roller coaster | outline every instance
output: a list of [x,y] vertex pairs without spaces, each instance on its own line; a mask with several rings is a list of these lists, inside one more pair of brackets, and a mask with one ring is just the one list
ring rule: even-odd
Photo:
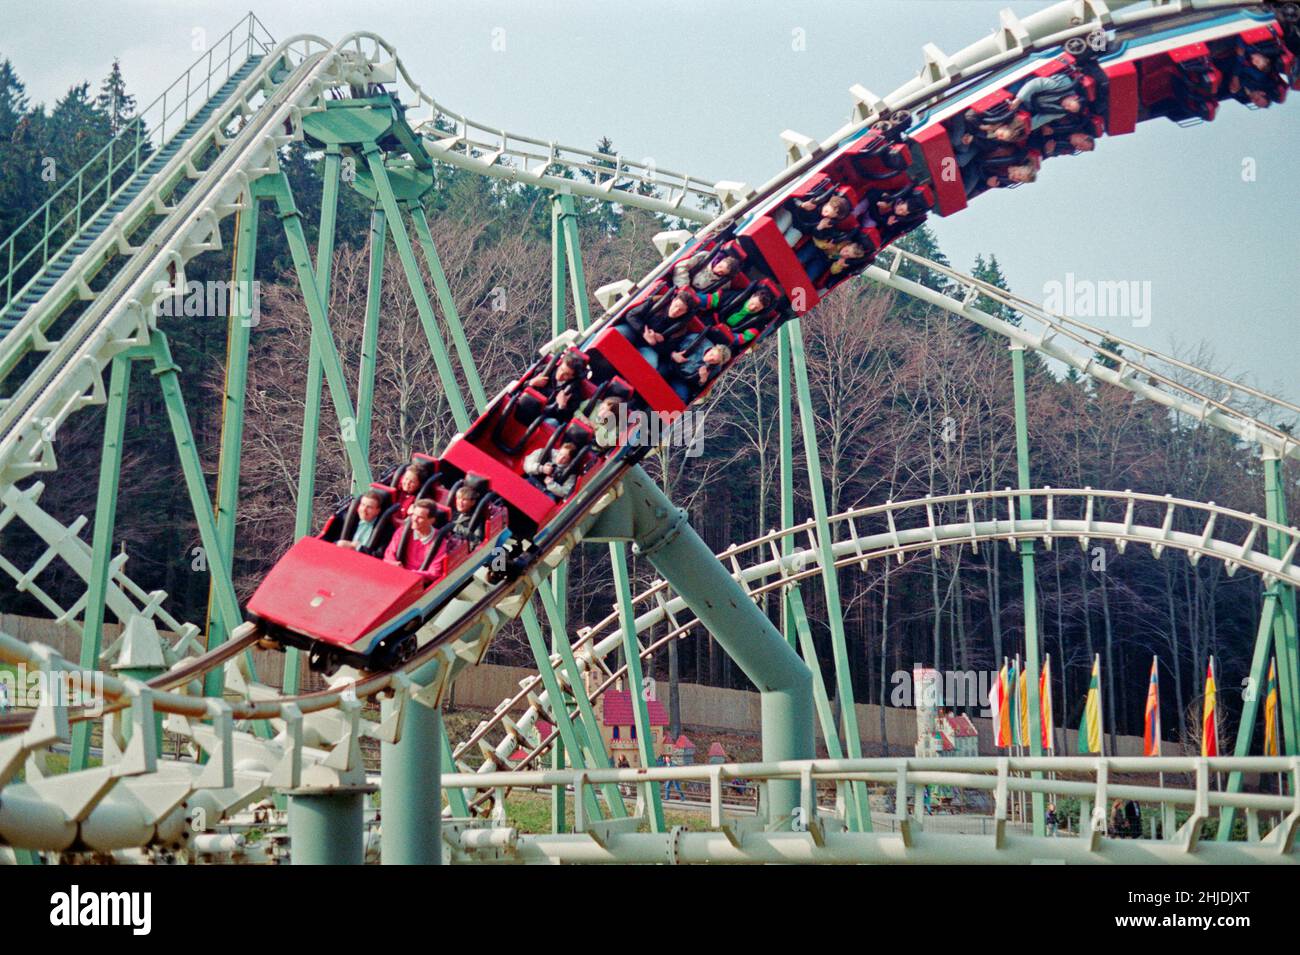
[[[891,245],[928,215],[952,216],[985,191],[1029,181],[1050,156],[1134,132],[1145,121],[1207,122],[1232,98],[1256,109],[1282,103],[1299,81],[1300,10],[1295,3],[1065,1],[1020,20],[1004,10],[992,35],[950,56],[927,44],[919,76],[883,99],[855,85],[852,122],[821,142],[786,130],[787,167],[763,186],[703,179],[487,127],[439,104],[414,81],[390,44],[373,33],[274,40],[250,14],[97,156],[104,174],[80,173],[0,246],[0,530],[22,526],[46,547],[28,568],[0,555],[0,570],[83,640],[78,661],[0,633],[0,660],[52,673],[103,673],[104,711],[58,699],[0,718],[0,840],[20,862],[50,857],[259,860],[232,827],[266,800],[282,799],[294,863],[366,860],[364,737],[381,742],[384,862],[842,862],[849,861],[1294,862],[1300,780],[1296,610],[1300,532],[1287,524],[1280,465],[1300,455],[1300,441],[1277,421],[1300,407],[1219,377],[1097,330]],[[1250,732],[1239,733],[1233,757],[1145,759],[1140,769],[1194,775],[1192,788],[1126,786],[1110,777],[1138,769],[1133,760],[1044,756],[1037,725],[1040,646],[1032,608],[1034,547],[1102,540],[1179,552],[1260,576],[1265,592],[1251,674],[1259,683],[1276,646],[1287,756],[1252,756]],[[818,461],[799,317],[857,274],[1006,337],[1016,370],[1019,486],[829,513],[819,472],[811,466],[812,520],[793,522],[793,410],[797,405],[807,460]],[[836,569],[945,549],[1006,544],[1018,554],[1027,580],[1026,635],[1033,742],[1025,759],[865,759],[855,720],[836,720],[799,593],[803,582],[819,580],[830,616],[836,698],[853,702]],[[431,577],[333,546],[310,526],[323,393],[327,389],[355,488],[399,496],[395,469],[373,473],[370,446],[381,279],[387,240],[392,239],[458,433],[428,464],[424,497],[451,515],[459,487],[483,482],[482,527]],[[592,373],[577,396],[589,406],[611,394],[641,414],[673,420],[749,349],[776,341],[781,390],[782,529],[714,556],[637,462],[649,445],[635,430],[607,444],[550,405],[557,364],[575,354]],[[1025,348],[1257,445],[1267,478],[1265,516],[1130,490],[1032,488],[1025,442]],[[493,398],[484,391],[424,210],[439,163],[552,191],[554,332],[535,363]],[[257,236],[263,203],[274,204],[312,326],[294,543],[244,609],[232,581]],[[616,681],[642,686],[644,657],[702,626],[761,691],[762,762],[624,771],[609,764],[592,705]],[[137,586],[112,546],[130,368],[135,360],[153,365],[212,576],[212,611],[203,626],[169,614],[166,594]],[[185,291],[187,262],[223,247],[222,221],[234,216],[233,286],[217,493],[210,497],[162,317]],[[573,196],[639,207],[697,225],[654,237],[663,261],[647,276],[597,289],[602,316],[589,313]],[[328,312],[339,192],[345,180],[373,204],[365,343],[354,401]],[[539,672],[455,748],[439,711],[459,673],[483,660],[495,634],[519,619]],[[66,522],[42,508],[43,475],[58,471],[57,437],[73,413],[107,406],[95,515]],[[1122,845],[1095,827],[1068,841],[1043,836],[1046,793],[1078,793],[1087,807],[1126,797],[1160,804],[1167,822],[1160,840]],[[581,543],[609,543],[618,610],[572,640],[564,623],[564,563]],[[994,793],[992,837],[928,832],[908,793],[934,783]],[[561,806],[573,788],[575,832],[522,836],[500,813],[509,790],[547,789]],[[640,313],[726,357],[681,383],[638,342]],[[314,257],[279,152],[298,141],[323,157],[322,221]],[[708,787],[709,833],[668,827],[658,787],[673,778]],[[672,329],[664,316],[684,285],[696,298],[767,290],[766,304],[736,327],[696,302]],[[573,443],[572,484],[549,492],[524,479],[526,455]],[[739,777],[759,787],[757,814],[741,818],[724,811],[722,785]],[[57,561],[85,585],[67,607],[36,579]],[[259,682],[250,651],[259,645],[285,651],[284,686]],[[629,541],[663,579],[634,596],[625,559]],[[893,787],[894,827],[876,831],[867,784]],[[1260,772],[1289,776],[1289,795],[1243,792],[1243,777]],[[1033,827],[1021,834],[1006,827],[1011,793],[1033,799]],[[644,765],[650,764],[647,702],[631,694]],[[758,605],[770,593],[786,611],[788,641]],[[163,726],[192,747],[188,759],[161,755]],[[300,693],[302,663],[326,673],[326,689]],[[101,645],[108,610],[125,628],[113,646]],[[1221,838],[1207,843],[1198,833],[1217,809]],[[976,307],[987,300],[1020,316],[1017,324]],[[1246,840],[1227,839],[1236,812],[1246,816]],[[103,762],[90,766],[92,729],[99,724]],[[69,770],[57,772],[50,753],[67,743]],[[563,328],[569,281],[578,328]],[[561,752],[569,764],[542,771],[537,760]],[[830,758],[813,759],[816,722]],[[1241,726],[1254,727],[1257,701],[1246,701]],[[549,646],[534,604],[540,603],[554,638]],[[1192,514],[1200,533],[1172,529]],[[1054,100],[1019,92],[1050,86]]]

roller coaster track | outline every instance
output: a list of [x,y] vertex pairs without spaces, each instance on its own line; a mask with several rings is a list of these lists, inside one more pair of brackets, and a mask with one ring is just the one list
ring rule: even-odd
[[[1300,565],[1296,561],[1300,530],[1273,524],[1255,515],[1167,496],[1087,489],[1044,488],[1025,492],[1009,490],[929,497],[850,510],[829,518],[836,569],[877,567],[891,558],[901,563],[908,555],[966,547],[977,553],[981,544],[1007,543],[1014,552],[1022,540],[1040,539],[1049,550],[1059,541],[1076,541],[1084,551],[1097,542],[1111,542],[1122,555],[1130,544],[1146,545],[1154,559],[1171,550],[1185,553],[1193,564],[1207,557],[1221,561],[1230,577],[1243,567],[1265,579],[1300,583]],[[554,730],[542,737],[535,731],[539,719],[555,723],[550,700],[537,677],[530,677],[459,745],[454,753],[461,771],[485,773],[531,767],[554,743]],[[822,570],[816,523],[811,520],[728,548],[718,554],[756,603],[817,576]],[[614,670],[605,659],[623,645],[622,620],[617,610],[577,634],[572,653],[582,674],[561,673],[561,683],[571,692],[588,692],[592,701],[626,677],[626,666]],[[670,642],[694,635],[698,622],[684,601],[661,579],[633,598],[634,629],[641,643],[641,657],[647,661]],[[1270,557],[1256,547],[1271,529],[1287,539],[1283,559]],[[1016,502],[1027,493],[1039,515],[1026,520],[1016,515]],[[485,758],[475,771],[465,761],[476,751]],[[1175,524],[1200,526],[1199,532],[1173,530]],[[783,555],[782,542],[800,543]],[[481,803],[490,793],[478,792],[472,802]],[[563,672],[562,659],[554,657],[551,664]],[[522,747],[525,757],[512,761],[512,755]],[[1229,528],[1238,532],[1231,540],[1223,535]]]
[[[399,73],[431,114],[419,128],[433,158],[484,174],[614,201],[700,222],[713,199],[724,209],[696,238],[717,234],[805,176],[843,142],[889,112],[934,106],[1034,54],[1102,30],[1120,37],[1168,29],[1251,4],[1221,0],[1142,3],[1069,0],[1020,20],[1004,12],[994,35],[951,56],[927,44],[919,77],[883,99],[855,86],[854,121],[821,143],[787,130],[790,165],[761,188],[703,180],[585,151],[496,130],[444,109],[413,83],[391,46],[373,34],[355,32],[332,46],[315,36],[294,37],[266,53],[213,107],[197,131],[186,127],[181,147],[141,188],[0,340],[0,526],[19,519],[49,544],[42,566],[58,556],[79,572],[88,557],[78,534],[85,519],[65,526],[39,508],[40,482],[18,489],[19,482],[58,467],[53,448],[59,428],[71,413],[105,400],[102,371],[116,354],[147,342],[161,299],[183,288],[186,262],[221,246],[220,221],[248,206],[253,181],[278,170],[277,150],[303,137],[303,117],[323,109],[330,89],[394,82]],[[619,494],[616,472],[562,514],[546,562],[514,585],[479,585],[438,620],[406,670],[378,673],[316,693],[287,696],[254,682],[239,653],[256,639],[247,625],[219,650],[198,657],[197,628],[171,619],[160,606],[165,596],[133,585],[118,562],[107,599],[114,613],[145,617],[180,635],[168,659],[173,674],[150,683],[104,676],[108,707],[104,767],[11,783],[21,764],[65,734],[68,720],[91,715],[54,705],[0,723],[12,735],[0,741],[0,834],[15,845],[49,848],[174,844],[179,820],[197,805],[223,815],[275,788],[358,779],[361,736],[395,740],[407,702],[436,704],[459,669],[480,659],[497,628],[520,613],[541,580],[581,540],[585,526]],[[1122,492],[1044,491],[986,492],[869,508],[834,520],[885,518],[890,530],[834,543],[837,561],[852,563],[929,548],[1033,537],[1111,540],[1181,550],[1295,585],[1296,530],[1207,504]],[[1097,331],[1041,313],[1039,334],[1003,326],[969,304],[980,295],[1030,315],[1034,307],[952,272],[948,279],[968,291],[961,301],[899,277],[900,251],[889,269],[872,266],[870,277],[960,314],[1097,378],[1118,385],[1294,458],[1295,439],[1233,407],[1230,398],[1204,396],[1127,357],[1115,371],[1081,358],[1058,338],[1092,349]],[[747,584],[776,575],[750,591],[755,596],[815,572],[780,557],[739,570],[739,553],[809,529],[804,524],[723,553]],[[151,725],[155,710],[211,757],[203,767],[158,759]],[[48,670],[76,670],[51,651],[0,635],[0,658]],[[195,675],[225,665],[242,703],[195,696]],[[680,601],[655,587],[639,597],[656,601],[639,632],[681,611]],[[361,701],[381,693],[392,698],[394,714],[376,725],[361,719]],[[235,720],[274,720],[282,736],[268,741],[235,729]],[[1044,516],[1027,520],[1013,516],[1011,499],[1027,493],[1045,504]],[[1279,560],[1253,547],[1259,530],[1281,534],[1289,547]],[[417,689],[406,674],[436,659],[441,664],[436,684]],[[1205,516],[1200,535],[1172,530],[1175,509]],[[1006,497],[1008,519],[976,520],[973,507]],[[667,261],[637,285],[625,284],[602,320],[667,268]],[[85,600],[66,608],[33,590],[59,620],[73,621]],[[542,748],[519,724],[492,751],[494,766],[511,738]],[[927,524],[898,529],[894,514],[924,507]],[[971,509],[965,522],[936,522],[936,510],[960,504]],[[126,257],[100,292],[89,283],[117,254]],[[606,621],[579,640],[591,665],[600,667],[596,636]],[[1095,517],[1098,502],[1125,504],[1123,523]],[[28,588],[41,567],[19,569],[1,558],[4,570]],[[1242,524],[1241,538],[1230,542],[1216,535],[1216,522]],[[1163,522],[1144,524],[1134,515],[1146,507],[1166,508]],[[1057,501],[1083,506],[1083,516],[1060,517]],[[85,311],[58,326],[71,303],[88,301]],[[650,185],[668,190],[666,199],[643,194]],[[483,728],[465,745],[486,743]],[[1266,397],[1235,385],[1235,394]]]
[[[106,709],[118,721],[105,732],[106,746],[120,740],[102,768],[17,784],[10,780],[31,754],[44,752],[76,714],[54,706],[0,720],[0,729],[14,733],[0,742],[0,839],[33,848],[63,849],[79,840],[103,852],[138,844],[115,836],[100,843],[87,838],[127,812],[130,837],[147,830],[156,844],[178,849],[186,836],[183,818],[201,806],[215,819],[267,797],[276,789],[360,773],[360,738],[392,741],[400,724],[402,707],[427,698],[399,672],[288,699],[265,699],[234,703],[161,689],[181,678],[174,674],[153,686],[105,675]],[[1057,541],[1076,541],[1084,550],[1096,542],[1111,542],[1122,554],[1129,544],[1145,545],[1157,559],[1165,550],[1185,552],[1193,563],[1207,557],[1222,562],[1230,575],[1242,570],[1300,586],[1300,531],[1215,505],[1131,492],[1044,488],[939,496],[850,510],[831,518],[835,566],[840,570],[950,548],[1009,545],[1014,551],[1021,540],[1040,539],[1050,549]],[[460,745],[455,758],[466,779],[482,777],[481,790],[470,794],[473,805],[481,805],[500,782],[489,774],[529,768],[550,748],[556,736],[537,733],[538,719],[556,719],[539,677],[531,677]],[[727,549],[719,555],[755,602],[816,576],[821,570],[815,523],[809,521]],[[698,623],[683,600],[660,580],[633,598],[634,626],[643,659],[692,633]],[[621,620],[616,611],[579,634],[573,648],[578,669],[598,675],[588,691],[593,700],[626,675],[604,661],[622,642]],[[154,712],[169,713],[167,728],[190,739],[210,757],[206,765],[159,759],[141,744],[122,744],[122,725],[129,719],[132,740],[146,740]],[[46,647],[31,646],[0,633],[0,660],[48,671],[77,672],[77,668]],[[97,781],[118,795],[96,817],[96,801],[61,806],[58,796],[78,778]],[[395,697],[394,714],[379,722],[361,718],[361,701],[382,692]],[[273,719],[278,736],[270,741],[235,728],[235,720]],[[587,693],[585,675],[565,672],[562,656],[551,661],[568,691]],[[1285,535],[1284,557],[1272,558],[1255,546],[1270,531]],[[146,824],[143,807],[159,792],[166,794],[165,810]],[[1027,492],[1040,516],[1019,518],[1014,503]],[[465,760],[476,750],[487,757],[476,771]],[[808,543],[782,556],[781,543],[786,539]],[[56,843],[32,841],[42,832],[61,834]],[[1174,531],[1175,523],[1200,525],[1200,531]],[[1002,511],[1007,516],[978,518],[977,511]],[[238,687],[237,657],[227,664]],[[526,757],[512,762],[509,756],[522,746]]]

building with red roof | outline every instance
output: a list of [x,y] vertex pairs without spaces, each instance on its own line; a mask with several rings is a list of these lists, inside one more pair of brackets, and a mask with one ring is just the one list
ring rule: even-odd
[[[606,748],[615,766],[620,765],[624,759],[629,767],[641,766],[640,748],[636,730],[633,702],[630,692],[620,689],[610,689],[599,697],[597,714]],[[656,763],[662,756],[665,733],[669,723],[668,715],[661,702],[656,699],[648,699],[646,705],[650,725],[652,750]]]

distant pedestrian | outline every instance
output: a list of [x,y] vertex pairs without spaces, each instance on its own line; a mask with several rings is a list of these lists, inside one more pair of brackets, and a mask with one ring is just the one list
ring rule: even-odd
[[1047,836],[1052,837],[1056,836],[1058,825],[1058,819],[1056,811],[1056,807],[1054,803],[1049,803],[1047,809],[1045,817],[1046,831]]

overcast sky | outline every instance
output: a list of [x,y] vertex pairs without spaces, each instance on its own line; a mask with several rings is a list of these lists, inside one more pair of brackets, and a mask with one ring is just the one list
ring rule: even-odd
[[[952,52],[992,31],[1002,6],[1024,15],[1048,4],[975,0],[609,0],[462,0],[458,2],[290,0],[254,10],[277,40],[308,32],[333,41],[354,30],[371,30],[393,43],[414,77],[440,101],[479,120],[531,135],[585,146],[607,135],[625,155],[702,177],[762,183],[783,164],[779,132],[788,127],[821,140],[847,119],[853,82],[885,94],[915,74],[926,41]],[[1293,222],[1300,203],[1300,93],[1289,103],[1256,113],[1227,102],[1215,122],[1184,130],[1165,120],[1144,124],[1135,135],[1102,142],[1096,154],[1050,161],[1036,184],[985,196],[957,217],[930,220],[944,250],[959,268],[969,269],[977,252],[996,252],[1015,292],[1039,301],[1071,272],[1077,280],[1150,282],[1150,323],[1134,328],[1132,319],[1089,319],[1122,335],[1165,350],[1209,342],[1220,364],[1269,390],[1298,401],[1295,281],[1300,245]],[[220,1],[117,0],[108,5],[52,0],[34,6],[1,0],[0,57],[10,58],[34,100],[51,104],[76,80],[99,82],[116,56],[142,105],[153,98],[194,60],[196,29],[215,41],[248,9]],[[1255,180],[1243,181],[1244,160],[1252,160]]]

